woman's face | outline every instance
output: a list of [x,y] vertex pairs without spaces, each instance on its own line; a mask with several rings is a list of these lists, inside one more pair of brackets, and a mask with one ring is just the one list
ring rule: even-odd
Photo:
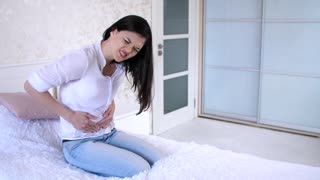
[[123,30],[124,31],[119,31],[116,29],[110,33],[110,37],[112,49],[112,54],[115,61],[120,62],[124,61],[134,56],[142,49],[144,45],[146,40],[144,37],[137,33],[129,31]]

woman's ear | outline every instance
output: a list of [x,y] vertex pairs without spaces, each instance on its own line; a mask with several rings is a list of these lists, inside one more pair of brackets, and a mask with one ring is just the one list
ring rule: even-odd
[[117,34],[118,30],[116,29],[115,29],[110,32],[110,36],[112,36],[116,34]]

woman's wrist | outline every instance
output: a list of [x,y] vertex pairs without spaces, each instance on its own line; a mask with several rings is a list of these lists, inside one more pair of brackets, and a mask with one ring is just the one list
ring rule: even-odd
[[61,113],[60,116],[64,119],[70,122],[72,118],[70,117],[72,117],[74,113],[75,112],[69,109],[65,108]]

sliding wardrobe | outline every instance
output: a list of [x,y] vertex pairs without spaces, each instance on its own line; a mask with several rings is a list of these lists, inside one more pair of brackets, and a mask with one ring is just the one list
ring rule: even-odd
[[203,16],[202,27],[203,33],[202,44],[203,48],[201,68],[200,105],[199,112],[200,116],[247,124],[318,136],[320,135],[320,1],[316,0],[203,0]]

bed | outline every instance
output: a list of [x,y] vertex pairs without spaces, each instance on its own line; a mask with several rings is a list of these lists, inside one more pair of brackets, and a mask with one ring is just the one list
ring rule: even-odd
[[[320,167],[315,167],[297,164],[269,160],[246,154],[242,154],[219,149],[215,147],[207,145],[201,145],[190,142],[178,142],[151,135],[133,134],[152,144],[168,155],[167,157],[157,162],[151,170],[147,172],[142,172],[132,177],[124,179],[131,180],[143,180],[147,179],[154,180],[209,180],[213,179],[236,180],[244,180],[248,179],[257,180],[275,180],[279,179],[290,180],[320,180]],[[19,117],[9,108],[0,102],[0,127],[1,131],[0,136],[0,180],[35,180],[50,179],[54,180],[59,179],[89,180],[102,179],[114,180],[120,178],[110,177],[100,177],[84,171],[66,163],[63,157],[61,146],[57,131],[59,121],[58,118],[45,118],[34,120],[27,118]],[[22,91],[22,84],[23,80],[26,76],[26,69],[35,69],[23,67],[15,67],[14,70],[7,68],[0,69],[0,81],[7,85],[9,81],[19,83],[19,88],[13,85],[1,87],[0,92],[8,92]],[[7,80],[9,72],[20,75],[16,80],[10,75],[11,79]],[[35,107],[33,103],[29,103],[25,109],[29,107]],[[3,82],[5,78],[7,83]]]
[[[241,154],[219,149],[212,146],[179,142],[150,135],[145,135],[133,134],[142,138],[168,154],[168,156],[156,163],[152,169],[148,172],[143,172],[133,177],[125,179],[136,180],[148,179],[163,180],[170,179],[175,180],[179,179],[183,180],[192,179],[198,180],[217,179],[253,179],[257,180],[262,179],[275,179],[320,180],[320,167],[313,167],[309,166],[276,161],[268,160],[245,154]],[[0,104],[0,126],[1,130],[0,137],[0,180],[45,179],[81,179],[85,180],[94,179],[120,179],[113,177],[106,178],[97,176],[67,164],[64,160],[61,151],[61,147],[57,132],[58,119],[49,119],[33,120],[18,118],[4,106]]]

